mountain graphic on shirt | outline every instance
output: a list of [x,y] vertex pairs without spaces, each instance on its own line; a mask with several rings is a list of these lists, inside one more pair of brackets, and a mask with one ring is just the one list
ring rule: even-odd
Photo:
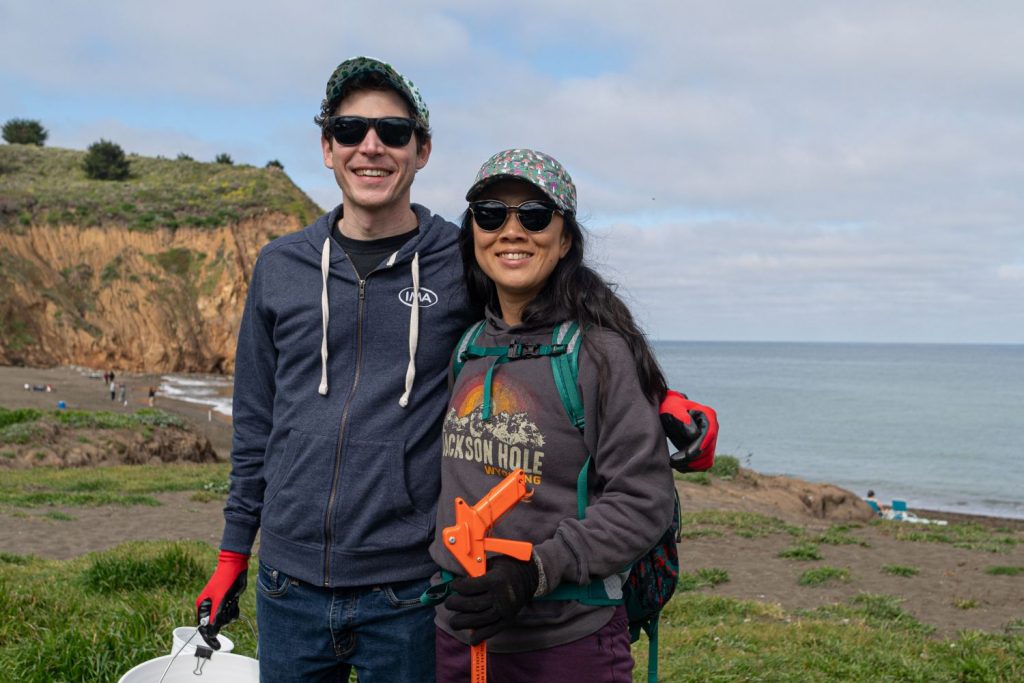
[[450,408],[445,421],[444,430],[450,432],[467,434],[475,438],[490,438],[509,445],[526,446],[536,449],[543,448],[545,441],[544,437],[537,425],[531,420],[526,412],[503,412],[493,415],[486,421],[482,419],[482,407],[478,406],[467,415],[460,417],[454,406]]

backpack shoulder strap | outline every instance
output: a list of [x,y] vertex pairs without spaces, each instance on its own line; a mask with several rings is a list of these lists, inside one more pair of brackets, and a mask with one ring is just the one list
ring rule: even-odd
[[453,352],[452,359],[452,365],[453,379],[457,378],[465,364],[466,360],[465,353],[469,346],[474,343],[485,325],[486,320],[480,320],[465,330]]
[[579,365],[579,352],[582,341],[582,332],[577,322],[568,320],[555,328],[552,334],[552,345],[565,345],[567,351],[563,354],[553,355],[550,358],[555,384],[567,414],[574,426],[582,432],[585,424],[583,404],[578,387]]

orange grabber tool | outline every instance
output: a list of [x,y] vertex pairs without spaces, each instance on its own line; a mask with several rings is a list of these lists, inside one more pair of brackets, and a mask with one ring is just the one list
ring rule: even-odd
[[[519,502],[530,497],[533,491],[527,491],[525,475],[523,469],[515,469],[498,484],[483,498],[471,507],[460,497],[455,498],[455,524],[442,530],[445,545],[471,578],[486,574],[486,551],[502,553],[524,561],[531,560],[532,543],[490,537],[489,533],[500,518]],[[471,683],[486,683],[486,641],[471,647]]]

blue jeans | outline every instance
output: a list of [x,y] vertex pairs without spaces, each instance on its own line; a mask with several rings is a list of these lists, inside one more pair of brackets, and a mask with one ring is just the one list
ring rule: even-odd
[[420,603],[419,596],[429,585],[429,578],[366,588],[324,588],[297,581],[260,561],[256,591],[261,681],[267,683],[346,682],[353,667],[360,683],[432,683],[435,679],[435,632],[433,608]]

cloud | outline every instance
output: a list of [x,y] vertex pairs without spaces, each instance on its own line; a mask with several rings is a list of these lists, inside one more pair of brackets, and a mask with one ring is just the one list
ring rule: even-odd
[[313,117],[332,67],[347,55],[370,54],[389,60],[419,85],[431,107],[435,151],[414,185],[414,199],[453,219],[464,209],[463,195],[480,163],[498,149],[522,145],[547,151],[565,163],[577,181],[583,218],[593,231],[594,256],[632,301],[657,338],[1020,340],[1024,335],[1019,303],[1024,255],[1024,120],[1019,115],[1024,54],[1017,46],[1024,4],[935,2],[759,3],[524,1],[511,8],[458,0],[329,6],[307,2],[184,2],[171,6],[112,3],[3,3],[0,13],[0,112],[44,118],[54,145],[84,146],[97,137],[115,138],[130,151],[209,158],[225,150],[238,162],[260,164],[277,157],[300,186],[326,209],[339,201],[340,193],[321,160]]

